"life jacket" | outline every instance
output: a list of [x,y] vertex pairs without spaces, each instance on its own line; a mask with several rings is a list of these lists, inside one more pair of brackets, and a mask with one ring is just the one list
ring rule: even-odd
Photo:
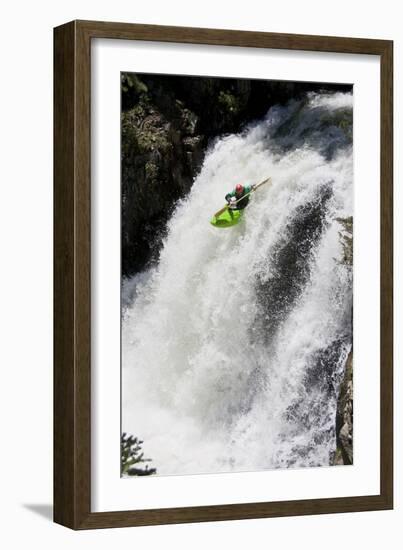
[[[235,197],[237,201],[238,201],[234,207],[234,209],[241,210],[245,208],[248,204],[250,198],[251,186],[244,186],[242,194],[243,195],[237,196],[235,189],[226,195],[225,198],[228,201],[230,198]],[[243,199],[241,198],[245,195],[249,195]]]

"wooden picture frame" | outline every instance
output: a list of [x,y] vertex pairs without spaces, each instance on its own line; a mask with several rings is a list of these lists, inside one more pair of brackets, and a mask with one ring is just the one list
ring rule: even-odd
[[[393,243],[392,239],[393,153],[393,42],[382,40],[299,35],[84,21],[73,21],[54,29],[54,294],[54,521],[73,529],[101,528],[285,516],[391,509],[393,505],[393,304]],[[381,252],[381,397],[380,494],[366,496],[158,509],[91,513],[91,387],[90,359],[91,355],[90,226],[91,217],[90,174],[90,124],[91,40],[95,38],[105,38],[229,46],[362,54],[380,56],[381,72]]]

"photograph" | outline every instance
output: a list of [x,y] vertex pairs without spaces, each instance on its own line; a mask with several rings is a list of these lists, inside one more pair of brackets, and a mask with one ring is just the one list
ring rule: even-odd
[[201,474],[348,465],[353,462],[353,85],[342,84],[131,73],[121,73],[121,476]]

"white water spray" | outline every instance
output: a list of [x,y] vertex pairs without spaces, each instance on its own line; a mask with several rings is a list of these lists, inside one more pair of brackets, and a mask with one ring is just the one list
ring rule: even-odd
[[[172,217],[157,266],[123,284],[122,361],[122,430],[144,439],[144,451],[159,475],[207,473],[290,467],[329,465],[335,446],[335,419],[338,388],[352,340],[351,327],[352,283],[350,269],[340,261],[343,255],[338,218],[352,216],[352,147],[346,143],[346,122],[339,122],[353,110],[351,94],[314,95],[305,100],[270,110],[267,118],[243,133],[221,138],[207,154],[203,166],[187,198],[180,203]],[[224,195],[237,183],[258,183],[270,175],[274,184],[260,188],[254,195],[239,226],[220,230],[209,225],[211,214],[222,206]],[[288,249],[296,240],[302,256]]]

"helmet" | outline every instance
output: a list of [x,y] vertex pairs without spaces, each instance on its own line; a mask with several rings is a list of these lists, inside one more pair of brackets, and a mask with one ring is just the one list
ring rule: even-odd
[[241,184],[237,184],[235,188],[236,195],[237,194],[239,194],[243,192],[244,188]]

